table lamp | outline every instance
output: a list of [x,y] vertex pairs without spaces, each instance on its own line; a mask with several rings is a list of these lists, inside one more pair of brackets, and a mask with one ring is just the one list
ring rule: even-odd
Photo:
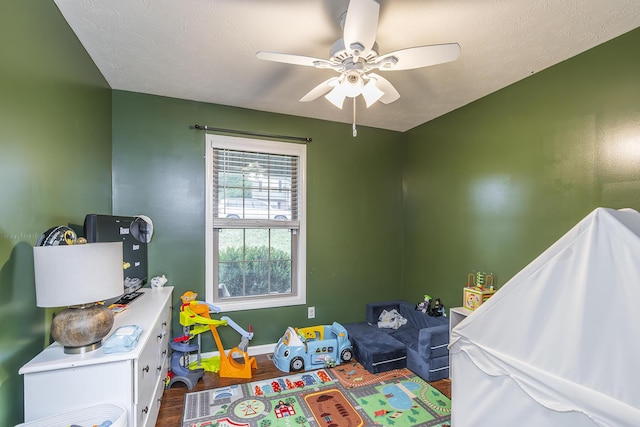
[[122,242],[113,243],[95,243],[68,245],[34,247],[34,265],[36,292],[36,302],[38,307],[69,307],[54,316],[51,326],[51,337],[64,347],[64,352],[68,354],[78,354],[95,350],[101,347],[103,338],[110,332],[114,322],[113,313],[107,308],[98,302],[121,295],[124,291],[123,280],[123,256]]

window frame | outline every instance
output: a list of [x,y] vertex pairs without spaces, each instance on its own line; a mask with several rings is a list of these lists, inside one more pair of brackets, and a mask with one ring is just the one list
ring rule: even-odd
[[[209,303],[214,304],[223,311],[235,311],[301,305],[306,304],[306,192],[307,148],[305,144],[299,144],[214,134],[206,134],[205,143],[206,180],[205,188],[205,300]],[[297,156],[298,160],[298,224],[296,243],[292,245],[292,276],[295,275],[296,285],[296,293],[284,296],[245,296],[240,299],[224,300],[217,299],[214,292],[218,287],[217,269],[218,259],[218,234],[214,229],[214,193],[214,179],[213,157],[214,149],[227,149],[231,150]],[[250,228],[237,226],[233,228]],[[238,224],[243,220],[235,220]],[[270,228],[266,226],[259,228]]]

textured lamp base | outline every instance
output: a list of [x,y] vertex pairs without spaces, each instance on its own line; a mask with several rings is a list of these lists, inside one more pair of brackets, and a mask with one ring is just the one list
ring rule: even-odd
[[114,322],[113,314],[109,309],[99,304],[94,305],[70,307],[60,312],[53,318],[51,328],[51,334],[55,341],[64,346],[64,352],[68,354],[79,354],[93,351],[101,347],[103,338],[110,332]]

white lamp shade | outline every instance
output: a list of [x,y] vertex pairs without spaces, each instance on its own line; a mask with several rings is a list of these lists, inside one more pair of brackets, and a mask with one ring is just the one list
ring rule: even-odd
[[348,97],[354,98],[361,94],[363,86],[363,81],[361,77],[358,77],[356,81],[352,82],[348,80],[343,81],[341,84],[344,88],[345,94]]
[[123,276],[123,252],[122,241],[113,243],[96,243],[69,245],[34,247],[34,266],[36,290],[36,302],[38,307],[58,307],[93,303],[118,296],[124,293]]
[[365,99],[366,104],[367,108],[379,100],[385,93],[377,87],[375,78],[370,78],[369,82],[365,85],[362,91],[362,94]]
[[329,93],[325,95],[325,98],[338,108],[342,109],[344,101],[346,97],[346,93],[344,85],[341,83],[334,87]]

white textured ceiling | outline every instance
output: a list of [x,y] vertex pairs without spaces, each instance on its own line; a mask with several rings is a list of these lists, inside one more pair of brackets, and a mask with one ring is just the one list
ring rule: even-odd
[[[257,60],[255,52],[262,50],[328,58],[331,45],[343,35],[338,19],[347,8],[348,0],[54,0],[60,10],[111,87],[117,89],[347,123],[351,123],[353,112],[349,101],[341,111],[322,97],[304,104],[298,100],[319,83],[335,75],[335,71]],[[640,0],[380,0],[381,5],[377,39],[380,54],[412,46],[458,42],[462,50],[458,61],[425,68],[383,73],[402,95],[398,101],[386,105],[379,102],[367,109],[361,99],[358,104],[357,124],[398,131],[406,131],[640,26]]]

